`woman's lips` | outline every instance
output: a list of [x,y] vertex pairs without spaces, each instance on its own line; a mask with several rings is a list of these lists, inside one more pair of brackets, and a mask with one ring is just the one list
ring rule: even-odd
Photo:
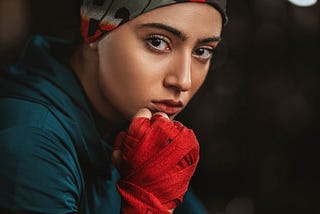
[[183,105],[182,102],[170,100],[163,100],[159,101],[155,101],[151,102],[153,103],[156,110],[159,111],[163,112],[169,115],[172,115],[177,113],[183,109]]

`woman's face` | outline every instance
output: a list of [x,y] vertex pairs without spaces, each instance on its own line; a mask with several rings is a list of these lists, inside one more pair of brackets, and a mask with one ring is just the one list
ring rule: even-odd
[[145,107],[154,112],[160,111],[166,113],[172,119],[185,107],[204,81],[209,69],[212,54],[220,39],[222,24],[221,14],[211,6],[201,3],[180,3],[159,8],[143,14],[119,27],[107,35],[97,43],[99,61],[98,80],[97,86],[103,100],[102,114],[112,121],[130,120],[139,109]]

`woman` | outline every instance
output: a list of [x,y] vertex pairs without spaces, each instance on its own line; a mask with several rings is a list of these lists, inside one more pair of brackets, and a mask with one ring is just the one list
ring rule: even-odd
[[204,1],[88,1],[83,2],[81,10],[83,43],[74,51],[69,51],[72,45],[64,41],[36,36],[30,43],[20,61],[1,72],[1,93],[0,108],[4,114],[0,123],[0,190],[0,207],[5,212],[48,213],[120,213],[154,213],[169,213],[180,205],[198,161],[199,149],[197,140],[192,131],[173,119],[185,107],[204,81],[209,68],[213,52],[219,42],[222,26],[226,19],[225,12],[225,1],[214,0]]

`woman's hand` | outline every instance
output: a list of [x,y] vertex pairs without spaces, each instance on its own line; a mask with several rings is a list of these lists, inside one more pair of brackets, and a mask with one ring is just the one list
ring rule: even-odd
[[175,121],[170,121],[167,115],[163,113],[155,113],[153,116],[148,109],[141,109],[135,116],[127,132],[121,132],[118,136],[114,146],[113,159],[119,170],[121,177],[117,185],[118,190],[122,198],[122,204],[121,208],[123,213],[136,213],[137,211],[162,213],[166,213],[181,203],[199,159],[199,147],[198,142],[192,130],[188,129],[179,122]]
[[[111,157],[114,164],[119,168],[122,158],[121,159],[122,153],[121,149],[116,146],[115,146],[112,153],[112,157]],[[137,118],[146,118],[151,119],[152,115],[152,114],[150,110],[146,108],[142,108],[137,112],[133,118],[133,120]],[[156,114],[160,114],[169,119],[167,115],[164,113],[160,112]]]

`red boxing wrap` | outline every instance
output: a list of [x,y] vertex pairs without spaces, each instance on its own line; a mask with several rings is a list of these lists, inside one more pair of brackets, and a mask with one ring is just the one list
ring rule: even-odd
[[121,132],[116,139],[114,150],[122,150],[122,160],[119,167],[121,177],[117,185],[117,188],[122,198],[121,213],[168,213],[168,210],[174,208],[181,203],[197,164],[199,160],[199,144],[192,130],[187,128],[177,121],[171,121],[159,115],[155,115],[150,119],[143,117],[136,118],[131,124],[127,132]]

